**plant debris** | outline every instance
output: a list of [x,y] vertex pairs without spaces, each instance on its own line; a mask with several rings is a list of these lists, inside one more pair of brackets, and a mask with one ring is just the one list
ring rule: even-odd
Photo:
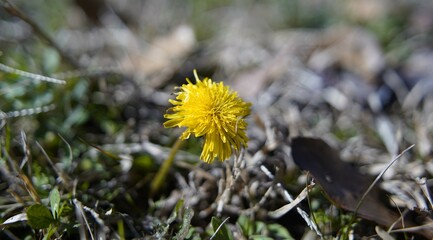
[[[433,148],[432,44],[433,8],[431,1],[352,0],[348,1],[189,1],[43,0],[0,0],[0,215],[1,223],[0,239],[215,239],[353,239],[372,238],[395,239],[431,239]],[[200,78],[208,77],[236,91],[241,99],[251,103],[251,112],[245,119],[247,148],[231,149],[234,154],[224,162],[215,161],[210,165],[199,160],[204,142],[199,138],[188,138],[181,147],[173,145],[185,129],[166,129],[163,125],[174,87],[186,84],[185,78],[193,79],[193,69],[197,69]],[[172,165],[156,177],[169,157]]]

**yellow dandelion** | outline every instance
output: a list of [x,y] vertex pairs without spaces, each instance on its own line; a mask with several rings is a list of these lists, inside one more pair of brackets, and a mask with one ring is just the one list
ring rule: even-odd
[[251,103],[244,102],[235,91],[231,90],[221,82],[217,83],[213,82],[210,78],[199,79],[196,71],[194,69],[194,74],[196,81],[195,85],[187,78],[188,84],[184,84],[177,88],[176,99],[170,99],[169,102],[173,105],[164,116],[168,120],[164,123],[164,127],[186,127],[186,129],[180,137],[182,140],[188,139],[192,133],[197,137],[204,137],[204,141],[203,150],[200,157],[204,162],[211,163],[216,157],[222,162],[231,156],[233,149],[237,151],[242,147],[246,147],[248,139],[246,135],[246,130],[247,124],[244,119],[250,112]]

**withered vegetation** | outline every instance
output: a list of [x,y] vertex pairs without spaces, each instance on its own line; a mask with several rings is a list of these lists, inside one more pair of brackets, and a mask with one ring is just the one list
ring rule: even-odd
[[[433,206],[430,192],[433,173],[433,45],[433,5],[431,1],[354,0],[346,1],[192,1],[44,0],[0,0],[0,239],[354,239],[373,237],[385,239],[432,239],[431,213]],[[201,75],[230,86],[244,100],[252,103],[251,113],[247,120],[248,147],[225,162],[204,163],[198,159],[204,143],[199,139],[189,138],[176,155],[174,164],[160,189],[150,196],[150,184],[182,130],[163,128],[164,117],[174,86],[182,85],[187,77],[192,80],[193,68]]]

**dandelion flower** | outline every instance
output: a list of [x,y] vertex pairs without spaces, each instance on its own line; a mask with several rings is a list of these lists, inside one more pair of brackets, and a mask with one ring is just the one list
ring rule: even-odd
[[246,135],[246,130],[247,124],[244,119],[250,112],[251,103],[244,102],[238,95],[237,92],[231,90],[221,82],[217,84],[208,78],[200,80],[195,69],[194,74],[196,81],[195,85],[187,78],[187,83],[177,88],[176,99],[170,99],[169,102],[173,105],[164,116],[168,120],[164,123],[164,127],[186,127],[186,129],[180,137],[182,140],[188,139],[192,133],[197,137],[204,137],[204,143],[200,159],[207,163],[212,163],[216,157],[221,161],[228,159],[231,155],[233,150],[239,151],[242,147],[246,147],[248,139]]

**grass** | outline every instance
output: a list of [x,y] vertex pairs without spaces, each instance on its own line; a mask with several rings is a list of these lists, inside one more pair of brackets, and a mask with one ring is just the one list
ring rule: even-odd
[[[165,1],[134,2],[130,4],[96,1],[93,7],[73,1],[16,1],[13,5],[21,14],[11,13],[10,1],[1,0],[0,16],[0,89],[0,239],[312,239],[322,235],[324,239],[342,239],[383,236],[376,223],[358,218],[332,204],[317,183],[297,207],[277,218],[271,218],[268,214],[295,199],[310,182],[309,176],[294,164],[290,151],[290,138],[301,135],[320,137],[338,150],[341,156],[367,174],[377,176],[392,157],[415,143],[383,176],[382,182],[389,195],[384,202],[394,202],[403,210],[415,205],[424,213],[431,211],[428,199],[414,179],[431,177],[431,96],[427,92],[414,108],[403,108],[404,99],[420,79],[410,77],[431,73],[414,68],[420,62],[412,62],[419,49],[431,54],[428,42],[431,32],[421,30],[412,20],[420,4],[385,6],[388,11],[372,22],[352,18],[344,3],[301,1],[290,4],[279,2],[268,3],[240,1],[189,1],[181,6]],[[163,129],[162,122],[174,86],[182,83],[195,69],[216,81],[223,80],[254,105],[249,119],[249,146],[240,159],[206,164],[200,161],[201,139],[188,139],[179,150],[167,175],[157,184],[152,185],[180,133],[177,129]],[[384,57],[384,66],[372,80],[364,79],[358,68],[363,64],[362,57],[326,38],[336,25],[346,25],[350,29],[363,28],[377,43],[379,55]],[[403,82],[405,94],[395,95],[377,112],[371,110],[368,100],[372,95],[387,102],[381,89],[393,80]],[[256,94],[235,87],[246,78],[249,86],[262,86]],[[331,65],[323,59],[314,66],[312,58],[325,56],[335,60]],[[410,239],[413,233],[390,233],[392,237]],[[339,59],[341,51],[358,60],[354,66],[348,58]],[[335,102],[336,92],[345,96],[346,105]],[[182,35],[173,34],[180,23],[185,27]],[[378,118],[387,120],[382,122],[389,131],[378,128]],[[389,152],[389,143],[396,143],[397,153]],[[396,11],[402,13],[392,19],[385,16]],[[97,19],[91,20],[92,13],[100,13]],[[385,71],[397,74],[390,78]],[[340,51],[331,51],[337,45]]]

